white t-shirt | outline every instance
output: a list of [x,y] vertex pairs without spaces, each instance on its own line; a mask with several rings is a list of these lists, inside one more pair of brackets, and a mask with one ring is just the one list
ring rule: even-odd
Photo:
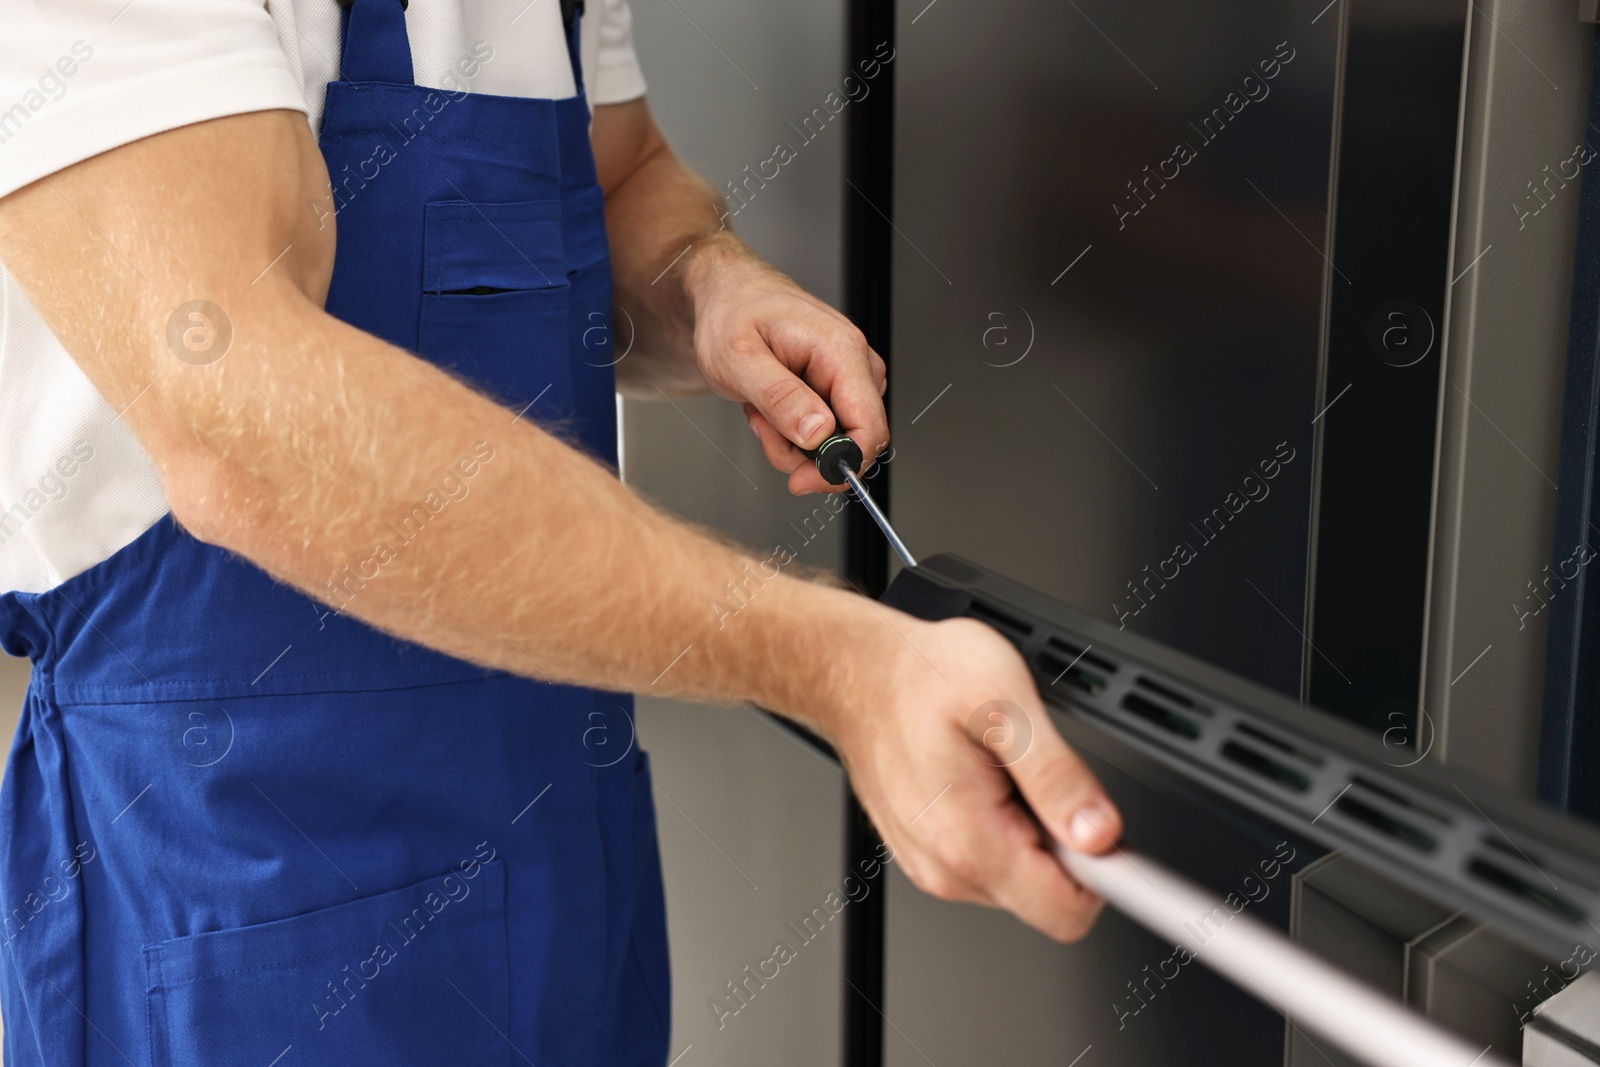
[[[326,83],[337,78],[340,7],[332,0],[12,0],[0,16],[0,196],[96,154],[159,132],[222,116],[279,108],[304,111],[314,132],[319,128]],[[43,591],[93,566],[136,538],[169,510],[151,462],[115,412],[96,392],[17,287],[14,278],[0,265],[0,590]],[[560,99],[576,92],[557,0],[410,0],[405,16],[417,83],[433,88]],[[642,96],[646,87],[633,48],[628,0],[589,0],[580,30],[585,86],[591,105],[622,102]]]

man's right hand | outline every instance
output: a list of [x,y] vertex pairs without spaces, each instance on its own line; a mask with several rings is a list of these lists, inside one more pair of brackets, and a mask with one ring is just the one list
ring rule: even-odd
[[1103,904],[1098,897],[1073,882],[1052,855],[1052,840],[1091,854],[1112,850],[1121,833],[1121,818],[1098,781],[1055,730],[1020,655],[1003,637],[977,621],[960,619],[930,624],[877,605],[868,605],[880,617],[864,653],[891,666],[857,673],[858,689],[843,714],[823,724],[844,760],[855,790],[903,869],[918,887],[938,898],[1004,908],[1058,942],[1076,941],[1090,928]]

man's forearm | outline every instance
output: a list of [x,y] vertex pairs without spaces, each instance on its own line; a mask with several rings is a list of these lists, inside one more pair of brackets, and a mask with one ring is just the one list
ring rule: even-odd
[[[229,412],[230,428],[211,444],[219,460],[202,499],[174,501],[178,516],[203,536],[249,557],[279,577],[377,626],[467,659],[549,680],[718,700],[752,699],[812,720],[835,696],[821,689],[802,652],[819,611],[858,611],[849,595],[804,584],[681,525],[646,505],[594,462],[420,361],[308,307],[294,320],[258,324],[293,347],[278,346],[270,373],[252,374],[242,359],[224,371],[230,380],[194,419],[208,423]],[[735,617],[712,611],[732,581],[749,605]],[[404,545],[397,531],[429,504],[441,509]],[[336,399],[331,382],[362,383]]]
[[[313,211],[295,212],[296,201],[326,195],[326,188],[294,164],[294,152],[314,152],[298,115],[257,115],[181,130],[126,147],[7,198],[0,216],[0,252],[69,351],[133,428],[159,468],[175,517],[199,536],[244,555],[279,578],[375,626],[464,658],[538,678],[717,700],[753,699],[814,722],[835,699],[809,651],[821,614],[846,620],[869,607],[842,593],[783,577],[755,579],[748,609],[720,621],[710,607],[727,582],[744,583],[754,561],[652,510],[599,465],[430,365],[326,314],[321,307],[331,249]],[[198,291],[231,316],[235,343],[224,359],[206,366],[187,364],[165,349],[165,318]],[[164,194],[194,157],[226,161],[266,150],[274,164],[242,166],[208,178],[218,201],[207,225],[191,224],[186,213],[214,206],[175,203]],[[419,506],[431,514],[425,529],[403,544],[396,533]],[[232,197],[261,209],[234,213],[222,202]]]
[[[706,387],[694,363],[693,340],[694,313],[690,269],[709,241],[744,247],[724,225],[724,203],[714,190],[675,156],[640,102],[600,110],[596,117],[596,150],[602,161],[611,153],[631,156],[628,168],[607,178],[606,217],[608,232],[625,237],[612,243],[614,302],[631,323],[631,334],[618,327],[618,344],[631,343],[631,352],[616,366],[620,390],[657,399],[656,386],[669,393],[699,392]],[[611,137],[627,137],[627,147],[607,152]]]
[[770,465],[788,475],[791,493],[836,491],[806,460],[799,448],[814,447],[835,430],[851,435],[870,462],[889,441],[883,398],[887,367],[848,318],[802,289],[762,259],[727,227],[723,201],[673,155],[642,99],[596,108],[592,134],[598,172],[606,198],[613,262],[619,341],[624,347],[616,367],[619,391],[645,398],[710,390],[741,405]]

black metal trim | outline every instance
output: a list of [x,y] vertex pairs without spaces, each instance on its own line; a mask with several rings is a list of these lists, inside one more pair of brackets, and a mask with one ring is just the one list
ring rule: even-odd
[[[883,873],[877,890],[861,898],[846,911],[844,930],[844,1003],[842,1063],[847,1067],[880,1067],[884,1059],[883,1016],[880,1010],[884,997],[887,871]],[[847,792],[845,818],[845,852],[851,874],[868,870],[876,861],[880,839],[870,819],[852,792]]]
[[[1395,725],[1394,712],[1414,720],[1420,693],[1446,299],[1452,275],[1450,249],[1464,57],[1471,6],[1454,0],[1393,0],[1386,4],[1342,4],[1338,91],[1324,308],[1324,348],[1318,386],[1314,495],[1302,692],[1308,701],[1380,732]],[[1468,262],[1478,251],[1462,249],[1457,258]],[[1426,355],[1408,363],[1426,342]]]
[[[894,64],[883,64],[872,93],[853,105],[848,115],[844,197],[844,269],[845,311],[891,370],[885,404],[892,410],[893,383],[892,324],[892,246],[894,130]],[[843,564],[846,578],[864,595],[878,597],[889,584],[889,549],[880,531],[860,503],[851,500],[844,526]],[[893,45],[895,34],[895,4],[881,0],[848,0],[847,64],[871,57],[883,42]],[[889,466],[879,463],[866,476],[871,491],[885,514],[892,516]]]
[[[1407,764],[1407,755],[1347,722],[1090,616],[957,557],[940,554],[899,575],[882,600],[928,620],[964,615],[982,619],[1018,646],[1070,743],[1103,756],[1159,789],[1176,781],[1204,801],[1294,833],[1325,848],[1337,849],[1410,889],[1493,923],[1497,932],[1541,954],[1565,954],[1573,944],[1590,940],[1600,915],[1600,831],[1455,770],[1423,763]],[[1099,661],[1084,679],[1060,669],[1090,647]]]
[[[1600,579],[1584,564],[1570,580],[1563,573],[1579,545],[1595,547],[1591,539],[1600,527],[1600,499],[1595,479],[1600,462],[1600,178],[1587,172],[1581,184],[1564,400],[1551,571],[1566,586],[1548,602],[1548,628],[1538,784],[1538,796],[1550,805],[1600,820]],[[1588,116],[1591,126],[1600,122],[1600,40],[1597,36],[1592,65]]]
[[[873,92],[852,106],[847,118],[843,233],[845,310],[889,368],[892,394],[891,299],[894,127],[894,64],[885,64],[879,72]],[[884,951],[887,885],[846,911],[844,930],[842,1067],[881,1067],[884,1059]],[[880,532],[859,502],[852,501],[846,510],[842,549],[843,576],[861,594],[877,597],[888,587],[890,552]],[[891,0],[846,0],[845,62],[848,66],[873,55],[880,44],[895,42],[895,3]],[[877,856],[878,837],[854,793],[846,785],[844,863],[849,872]],[[889,467],[879,464],[867,475],[873,495],[886,514],[890,514]]]

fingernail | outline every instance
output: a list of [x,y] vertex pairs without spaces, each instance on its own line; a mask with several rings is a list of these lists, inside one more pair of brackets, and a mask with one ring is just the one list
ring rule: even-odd
[[1070,829],[1073,844],[1081,848],[1101,848],[1113,842],[1108,831],[1111,824],[1109,813],[1097,805],[1091,805],[1080,810],[1072,819]]
[[747,422],[747,426],[759,442],[760,439],[760,433],[756,423],[752,422]]
[[817,495],[819,491],[814,489],[803,489],[794,495],[803,497],[813,495]]
[[801,420],[799,427],[799,431],[802,441],[808,441],[815,435],[823,430],[826,426],[828,421],[827,416],[819,413],[814,413]]

